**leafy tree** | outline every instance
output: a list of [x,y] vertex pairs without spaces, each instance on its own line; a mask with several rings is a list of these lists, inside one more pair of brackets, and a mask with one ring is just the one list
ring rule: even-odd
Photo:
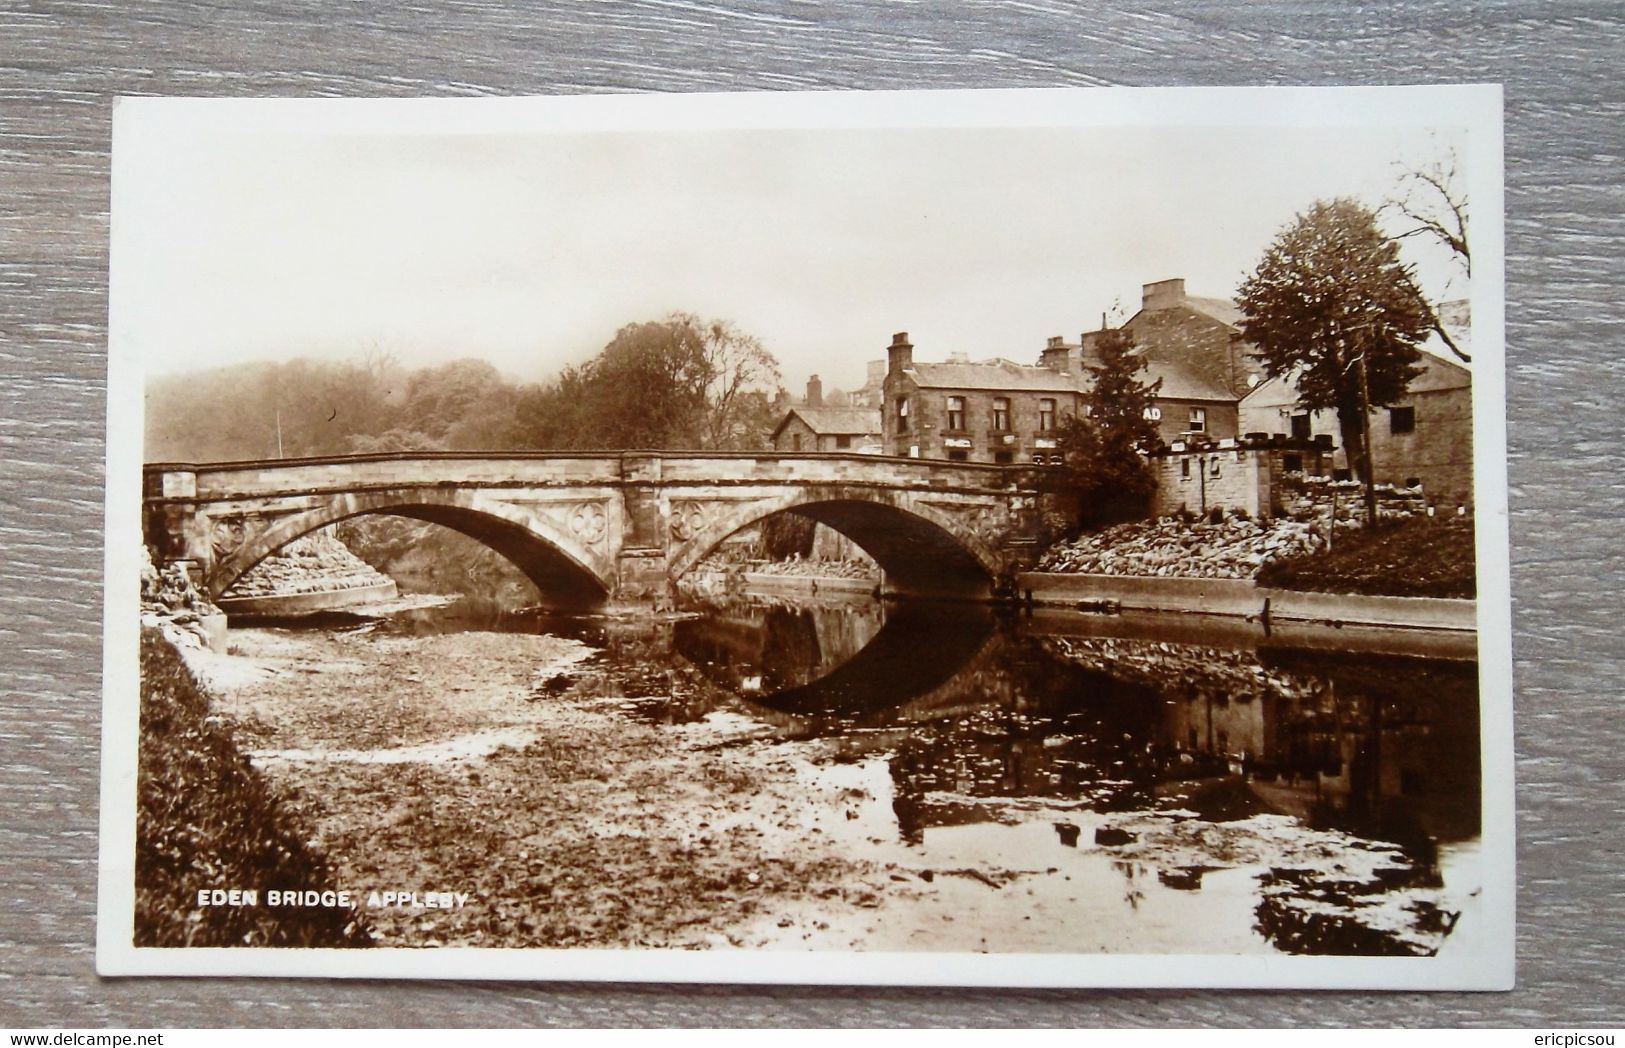
[[1399,258],[1398,244],[1381,233],[1374,213],[1354,200],[1319,201],[1276,237],[1254,273],[1242,284],[1237,301],[1244,315],[1242,329],[1269,375],[1294,377],[1301,407],[1336,411],[1346,455],[1360,478],[1370,480],[1362,437],[1367,402],[1372,407],[1395,404],[1420,371],[1418,345],[1430,330],[1432,311]]
[[546,448],[750,449],[766,447],[774,418],[772,407],[779,375],[777,363],[755,338],[741,333],[729,321],[704,321],[680,312],[663,320],[625,325],[595,359],[562,372],[550,385],[529,388],[518,398],[518,428],[526,444]]
[[1141,377],[1148,364],[1135,350],[1131,333],[1121,328],[1102,332],[1093,344],[1095,360],[1085,365],[1091,379],[1083,398],[1083,414],[1064,418],[1059,425],[1057,444],[1063,455],[1062,483],[1078,501],[1076,516],[1081,525],[1097,526],[1142,516],[1156,484],[1144,454],[1161,446],[1157,428],[1148,416],[1162,381],[1147,382]]
[[412,372],[406,382],[405,402],[400,408],[397,428],[426,435],[438,446],[454,450],[498,450],[513,445],[512,425],[518,394],[491,363],[475,359],[463,359]]

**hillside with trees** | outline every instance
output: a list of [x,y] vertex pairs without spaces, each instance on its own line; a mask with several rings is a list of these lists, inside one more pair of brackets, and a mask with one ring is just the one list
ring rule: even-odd
[[[665,450],[751,450],[768,448],[781,394],[779,364],[761,342],[728,322],[682,314],[622,327],[597,356],[542,383],[514,382],[484,360],[464,359],[408,371],[391,355],[374,350],[352,360],[263,362],[153,378],[146,385],[145,461],[208,462],[389,452],[638,449]],[[340,537],[372,565],[396,575],[415,576],[427,587],[475,592],[530,586],[508,563],[480,543],[444,529],[403,518],[370,515],[341,524]]]

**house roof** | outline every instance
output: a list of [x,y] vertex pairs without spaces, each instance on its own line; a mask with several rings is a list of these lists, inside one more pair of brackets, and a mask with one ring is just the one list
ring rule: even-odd
[[[1454,389],[1471,389],[1472,375],[1470,369],[1455,361],[1439,355],[1424,352],[1418,362],[1421,372],[1407,387],[1407,394]],[[1244,397],[1243,401],[1254,405],[1295,404],[1297,399],[1296,386],[1297,372],[1267,378]]]
[[794,407],[789,410],[771,434],[775,439],[793,417],[799,417],[816,435],[857,435],[878,434],[882,432],[881,412],[877,409],[829,407]]
[[1071,392],[1077,390],[1077,379],[1046,367],[1019,364],[1005,359],[993,359],[972,363],[915,363],[905,370],[921,388],[972,389],[1005,389],[1039,391]]
[[1235,402],[1238,398],[1228,390],[1178,362],[1166,359],[1148,358],[1145,381],[1163,380],[1157,395],[1159,399],[1213,400]]
[[1240,330],[1243,313],[1229,300],[1208,297],[1186,296],[1182,303],[1194,310],[1235,329]]

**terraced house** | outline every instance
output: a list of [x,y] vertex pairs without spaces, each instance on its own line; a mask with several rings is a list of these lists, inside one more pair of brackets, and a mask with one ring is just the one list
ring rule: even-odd
[[[1049,338],[1034,365],[998,358],[973,362],[959,353],[942,362],[916,362],[906,331],[896,334],[889,347],[883,398],[885,448],[889,454],[991,463],[1046,462],[1057,456],[1056,432],[1062,419],[1081,410],[1102,328],[1069,343],[1062,335]],[[1165,441],[1188,439],[1193,435],[1220,439],[1238,436],[1238,402],[1259,376],[1233,322],[1235,311],[1217,300],[1187,298],[1182,279],[1144,285],[1142,309],[1125,324],[1147,364],[1146,379],[1162,382],[1152,414]]]
[[[974,361],[955,353],[942,362],[917,362],[906,331],[893,336],[885,366],[882,445],[887,454],[989,463],[1046,462],[1057,456],[1056,431],[1062,419],[1080,410],[1103,327],[1071,341],[1051,336],[1032,365],[1001,358]],[[1199,447],[1256,433],[1308,441],[1323,435],[1341,441],[1334,413],[1303,411],[1291,376],[1267,378],[1241,331],[1242,314],[1228,300],[1188,295],[1182,277],[1142,285],[1142,306],[1124,325],[1146,363],[1145,379],[1162,382],[1151,414],[1165,443]],[[1423,347],[1422,371],[1401,403],[1373,411],[1373,449],[1378,482],[1424,488],[1431,500],[1445,506],[1471,504],[1472,476],[1471,371],[1450,359],[1440,340]],[[1470,345],[1466,302],[1441,307],[1441,315],[1458,345]],[[1339,448],[1325,461],[1335,471],[1346,472],[1346,456]],[[1292,455],[1287,469],[1310,468],[1300,455]]]

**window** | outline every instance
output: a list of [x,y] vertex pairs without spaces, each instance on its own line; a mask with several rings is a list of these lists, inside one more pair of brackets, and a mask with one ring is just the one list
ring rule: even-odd
[[802,450],[803,439],[801,433],[792,434],[792,450],[798,452]]
[[949,461],[958,462],[967,462],[969,455],[968,451],[961,449],[950,449],[947,453],[947,457]]
[[1181,474],[1181,479],[1188,479],[1191,475],[1191,462],[1189,458],[1184,458],[1180,460]]
[[897,431],[906,434],[909,430],[909,399],[905,397],[897,397],[895,403]]
[[1205,408],[1194,407],[1190,409],[1188,431],[1193,432],[1205,432],[1207,428],[1207,414]]
[[1006,450],[1001,450],[994,453],[994,462],[997,464],[1012,464],[1014,460],[1014,453]]
[[1010,431],[1010,400],[1006,397],[996,397],[993,401],[993,430],[1000,432]]
[[1283,456],[1283,470],[1289,472],[1303,472],[1303,458],[1301,454],[1288,453]]
[[1044,398],[1039,401],[1039,431],[1048,432],[1055,428],[1056,412],[1056,400],[1048,398]]
[[849,449],[851,445],[851,435],[837,435],[835,438],[835,447],[842,450]]
[[961,396],[948,396],[947,401],[947,429],[951,431],[963,431],[965,427],[965,398]]
[[1290,434],[1294,439],[1307,440],[1311,439],[1311,415],[1305,412],[1292,415],[1290,422]]
[[1414,406],[1390,407],[1390,433],[1395,434],[1407,434],[1415,431],[1415,411]]

